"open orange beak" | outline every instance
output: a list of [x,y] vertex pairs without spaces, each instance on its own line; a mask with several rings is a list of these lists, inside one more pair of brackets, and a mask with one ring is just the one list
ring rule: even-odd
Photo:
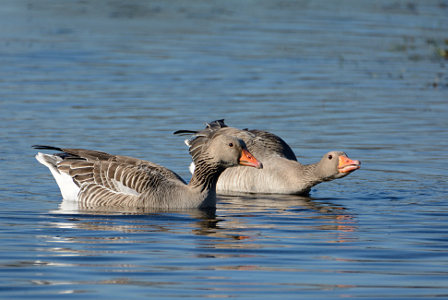
[[241,156],[239,160],[239,164],[241,165],[254,167],[260,169],[263,167],[261,162],[258,161],[250,152],[243,148]]
[[339,155],[339,160],[338,169],[340,173],[347,173],[351,172],[360,168],[360,161],[356,160],[352,160],[346,156],[342,155],[340,157]]

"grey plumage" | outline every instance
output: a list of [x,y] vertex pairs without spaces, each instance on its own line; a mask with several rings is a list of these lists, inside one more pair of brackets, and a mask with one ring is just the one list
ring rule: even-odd
[[[239,129],[227,126],[223,120],[217,120],[208,124],[204,130],[214,131],[216,135],[219,133],[235,136],[243,140],[250,152],[263,162],[263,170],[257,170],[237,167],[225,170],[218,179],[217,186],[217,191],[224,194],[241,193],[269,193],[292,194],[308,194],[312,187],[322,182],[344,177],[359,167],[359,161],[351,161],[344,152],[338,151],[331,151],[324,155],[319,162],[307,165],[302,164],[298,162],[296,156],[291,148],[283,139],[272,133],[265,131],[253,129]],[[352,165],[346,165],[343,173],[338,164],[341,159],[346,159],[347,163]],[[186,130],[180,130],[175,133],[188,134],[194,133],[194,131]]]
[[[37,160],[49,168],[56,180],[64,198],[70,200],[78,201],[81,207],[109,206],[114,207],[145,208],[189,208],[216,207],[216,182],[219,176],[226,168],[238,165],[245,149],[244,143],[237,138],[225,135],[207,131],[192,138],[192,146],[191,153],[195,162],[199,166],[188,186],[180,176],[168,169],[151,162],[130,157],[110,154],[98,151],[37,145],[32,147],[37,149],[59,151],[53,155],[40,153],[36,155]],[[236,146],[228,147],[229,143]]]

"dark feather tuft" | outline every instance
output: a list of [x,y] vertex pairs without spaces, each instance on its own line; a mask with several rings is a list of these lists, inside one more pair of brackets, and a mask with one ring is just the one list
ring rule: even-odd
[[177,135],[190,135],[198,133],[196,132],[198,131],[188,130],[178,130],[176,131],[172,134]]
[[40,150],[50,150],[59,151],[63,152],[63,149],[58,147],[49,146],[45,145],[32,145],[32,148]]

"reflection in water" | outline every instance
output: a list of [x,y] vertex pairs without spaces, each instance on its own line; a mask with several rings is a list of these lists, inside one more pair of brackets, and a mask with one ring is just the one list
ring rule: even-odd
[[[246,239],[251,243],[245,244],[259,247],[256,242],[279,238],[292,239],[309,239],[309,234],[318,235],[325,233],[327,242],[332,243],[339,243],[352,241],[355,237],[349,234],[357,229],[356,221],[353,215],[349,214],[346,208],[340,205],[333,204],[329,201],[324,201],[302,196],[288,195],[261,195],[241,194],[238,196],[222,196],[220,203],[224,208],[227,215],[223,217],[223,222],[219,224],[227,233],[233,230],[235,235],[242,239]],[[243,230],[246,233],[251,233],[247,235],[236,235]],[[271,236],[263,236],[263,232],[269,232]],[[274,236],[278,230],[278,237]],[[218,231],[217,234],[223,234]]]
[[217,209],[171,209],[149,208],[118,207],[96,206],[92,206],[86,207],[85,205],[81,206],[75,201],[70,201],[63,199],[59,205],[57,210],[54,210],[50,213],[61,214],[76,214],[99,215],[141,215],[152,214],[175,213],[190,213],[194,216],[196,213],[200,216],[205,214],[206,215],[214,216]]
[[[100,208],[79,209],[72,203],[62,202],[58,210],[50,212],[49,226],[56,229],[57,234],[42,236],[47,247],[38,251],[46,254],[37,262],[42,266],[53,267],[99,268],[108,274],[107,279],[97,280],[94,284],[107,285],[162,286],[166,287],[186,284],[196,286],[198,280],[203,281],[212,294],[218,290],[210,285],[216,281],[216,275],[209,272],[251,272],[299,274],[310,271],[306,262],[298,264],[297,251],[316,251],[315,255],[326,261],[333,259],[328,253],[319,253],[317,245],[349,243],[357,239],[354,233],[357,229],[356,220],[343,206],[332,204],[331,201],[290,195],[240,195],[220,197],[217,210],[149,211],[126,211]],[[233,288],[218,289],[222,293],[228,293],[239,288],[243,291],[245,285],[251,286],[250,280],[229,281]],[[48,285],[60,285],[61,281],[47,280]],[[228,277],[220,275],[220,280],[228,281]],[[75,284],[89,284],[80,280]],[[296,263],[278,263],[285,260]],[[179,277],[179,273],[192,274]],[[327,268],[318,272],[328,272]],[[62,257],[64,266],[60,265]],[[155,278],[152,273],[159,274]],[[142,274],[137,276],[128,274]],[[297,289],[304,288],[299,285]]]
[[[333,243],[349,242],[351,238],[348,233],[356,231],[356,220],[342,205],[335,205],[328,201],[317,200],[307,197],[288,195],[253,195],[247,194],[235,196],[221,196],[218,206],[218,216],[215,209],[207,210],[192,209],[188,210],[171,210],[139,209],[125,210],[118,208],[95,207],[78,209],[76,203],[64,200],[53,214],[71,216],[62,222],[53,222],[52,225],[62,228],[97,231],[99,235],[94,239],[106,239],[99,233],[105,231],[119,233],[145,233],[149,234],[158,232],[178,234],[187,230],[198,236],[218,238],[214,239],[200,240],[201,245],[205,243],[206,247],[227,248],[262,248],[258,241],[276,237],[263,236],[262,231],[269,228],[270,235],[277,230],[284,232],[290,232],[292,238],[298,234],[312,230],[330,232],[328,242]],[[133,242],[128,237],[127,242]]]

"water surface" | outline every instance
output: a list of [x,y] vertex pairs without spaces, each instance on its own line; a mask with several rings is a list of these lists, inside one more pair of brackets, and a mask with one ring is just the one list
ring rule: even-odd
[[[0,204],[0,299],[103,298],[111,299],[156,298],[323,298],[404,299],[448,297],[448,224],[447,215],[448,77],[443,50],[447,49],[448,5],[445,1],[311,1],[244,1],[144,2],[114,1],[20,1],[5,1],[0,12]],[[362,168],[345,178],[316,186],[309,197],[269,195],[221,196],[214,211],[116,211],[80,210],[61,200],[57,186],[46,168],[35,161],[33,144],[88,148],[147,159],[170,168],[188,180],[189,156],[181,138],[171,134],[177,129],[200,129],[205,122],[223,118],[233,127],[265,129],[278,134],[289,143],[303,163],[315,162],[329,150],[345,150],[351,158],[362,160]]]

